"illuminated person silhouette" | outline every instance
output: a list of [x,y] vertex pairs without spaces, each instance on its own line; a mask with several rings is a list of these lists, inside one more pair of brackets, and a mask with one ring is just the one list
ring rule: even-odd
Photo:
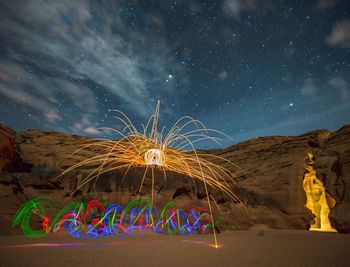
[[145,154],[145,164],[148,165],[154,165],[163,166],[165,160],[164,158],[164,154],[161,150],[157,149],[149,149]]

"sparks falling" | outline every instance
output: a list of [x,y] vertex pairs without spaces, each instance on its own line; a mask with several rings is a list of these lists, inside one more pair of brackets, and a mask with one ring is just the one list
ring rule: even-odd
[[[99,140],[84,144],[74,154],[81,150],[88,149],[92,147],[99,148],[102,152],[92,157],[77,163],[60,174],[56,179],[75,169],[88,165],[98,166],[92,172],[82,179],[78,185],[76,191],[91,182],[96,182],[102,174],[120,169],[126,169],[123,180],[131,167],[144,167],[144,171],[138,192],[140,194],[147,173],[151,170],[152,181],[151,198],[152,204],[154,199],[154,193],[155,177],[154,168],[159,168],[162,172],[166,180],[166,172],[175,172],[190,177],[193,181],[198,180],[203,183],[208,202],[209,211],[213,222],[213,217],[212,208],[209,196],[208,187],[219,190],[233,199],[238,200],[232,190],[232,185],[234,182],[234,175],[225,168],[214,163],[210,159],[220,160],[232,165],[237,169],[238,166],[224,158],[200,152],[195,149],[195,144],[201,141],[210,140],[219,143],[220,138],[208,135],[212,133],[225,135],[222,133],[212,129],[208,129],[199,121],[187,116],[180,118],[165,135],[165,127],[159,133],[158,128],[158,122],[160,103],[158,100],[155,112],[150,117],[146,125],[142,125],[143,132],[139,132],[126,115],[122,112],[118,110],[113,110],[120,115],[116,118],[123,123],[124,127],[121,131],[116,129],[108,128],[103,128],[114,132],[122,137],[117,140]],[[216,248],[218,246],[215,229],[213,226],[213,231]],[[192,126],[196,127],[188,131],[185,130]]]

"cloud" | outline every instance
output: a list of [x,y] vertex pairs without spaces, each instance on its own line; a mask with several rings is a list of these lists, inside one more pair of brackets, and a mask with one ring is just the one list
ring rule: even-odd
[[22,105],[33,109],[41,113],[45,117],[47,121],[53,123],[60,119],[60,117],[58,113],[53,107],[48,104],[44,102],[39,98],[31,95],[19,89],[13,88],[8,88],[0,84],[0,94]]
[[57,123],[57,121],[61,119],[61,115],[59,115],[59,104],[63,102],[62,94],[72,102],[72,105],[77,107],[80,111],[95,114],[97,113],[97,105],[94,93],[87,87],[83,85],[77,85],[73,82],[68,80],[51,78],[52,79],[43,79],[37,74],[32,72],[28,72],[24,67],[9,61],[0,61],[0,85],[2,85],[0,92],[1,95],[19,104],[35,110],[41,113],[49,123]]
[[98,129],[94,127],[88,126],[90,127],[86,127],[83,131],[84,132],[87,134],[92,135],[99,135],[100,133]]
[[0,95],[6,97],[12,101],[41,113],[48,122],[53,123],[57,122],[60,118],[59,114],[53,103],[58,102],[52,92],[47,90],[47,85],[35,75],[29,73],[21,66],[8,62],[0,61]]
[[326,41],[328,45],[332,46],[336,46],[344,48],[350,48],[350,20],[342,20],[333,25],[332,31],[327,37]]
[[240,18],[241,13],[247,10],[249,10],[254,9],[256,5],[254,0],[225,0],[223,4],[223,11],[226,16],[233,17],[237,19]]
[[313,80],[311,78],[307,78],[304,82],[300,92],[303,96],[308,97],[314,97],[316,94],[318,90],[316,86],[314,84]]
[[63,92],[73,103],[80,111],[85,112],[92,114],[96,114],[98,110],[97,109],[97,103],[94,92],[89,88],[84,85],[80,84],[78,85],[69,81],[61,79],[55,79],[53,83],[55,84],[55,88],[56,88],[58,92]]
[[[34,0],[32,1],[5,1],[0,12],[0,20],[1,24],[0,37],[12,36],[14,45],[5,47],[8,60],[18,65],[29,65],[42,72],[52,73],[54,77],[62,76],[68,76],[75,80],[85,81],[99,86],[99,90],[106,90],[117,99],[120,105],[127,106],[140,116],[145,116],[152,110],[155,100],[162,95],[172,94],[175,85],[169,84],[161,91],[153,88],[163,88],[164,81],[169,73],[175,73],[180,81],[187,81],[182,70],[169,55],[169,49],[163,38],[157,34],[148,34],[135,28],[131,30],[129,22],[125,22],[129,14],[121,11],[122,3],[116,1],[113,5],[103,6],[94,1],[46,1]],[[81,108],[82,104],[80,100],[82,95],[92,100],[93,91],[85,86],[77,86],[72,82],[64,82],[62,78],[53,79],[53,85],[60,88],[63,92],[68,93],[76,106]],[[88,107],[90,112],[96,112],[97,108],[94,104]],[[152,14],[154,20],[157,14]]]
[[222,71],[218,74],[218,78],[222,81],[226,80],[228,77],[228,72],[226,71]]
[[72,126],[72,129],[74,133],[80,134],[97,135],[101,134],[101,132],[95,127],[93,122],[92,121],[92,116],[89,114],[84,113],[81,115],[81,119]]
[[316,7],[317,9],[322,11],[327,10],[334,7],[337,4],[338,0],[317,0],[316,3]]
[[345,102],[349,102],[350,100],[350,87],[346,80],[344,78],[340,77],[335,77],[328,81],[328,84],[332,87],[339,92],[341,99]]

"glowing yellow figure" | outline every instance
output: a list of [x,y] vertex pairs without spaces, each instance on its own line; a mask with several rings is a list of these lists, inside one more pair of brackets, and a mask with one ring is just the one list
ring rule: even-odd
[[314,156],[310,153],[308,153],[308,164],[306,168],[306,172],[304,176],[303,185],[304,190],[306,194],[307,199],[306,206],[315,216],[315,221],[311,226],[309,230],[312,231],[335,232],[337,231],[331,226],[328,216],[330,212],[330,206],[332,209],[335,205],[335,200],[327,193],[321,180],[317,178],[315,169],[313,167],[314,162],[312,158]]

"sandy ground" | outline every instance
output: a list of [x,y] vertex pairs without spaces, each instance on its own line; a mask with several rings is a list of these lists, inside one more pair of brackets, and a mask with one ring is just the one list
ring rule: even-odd
[[0,266],[44,266],[48,267],[63,266],[173,266],[181,267],[188,266],[308,266],[350,266],[350,235],[318,233],[304,231],[250,230],[221,233],[217,236],[222,247],[216,249],[211,247],[213,240],[212,235],[174,236],[167,236],[152,234],[136,237],[128,237],[123,239],[111,238],[100,240],[77,239],[67,236],[49,236],[38,239],[33,239],[22,236],[0,236]]

